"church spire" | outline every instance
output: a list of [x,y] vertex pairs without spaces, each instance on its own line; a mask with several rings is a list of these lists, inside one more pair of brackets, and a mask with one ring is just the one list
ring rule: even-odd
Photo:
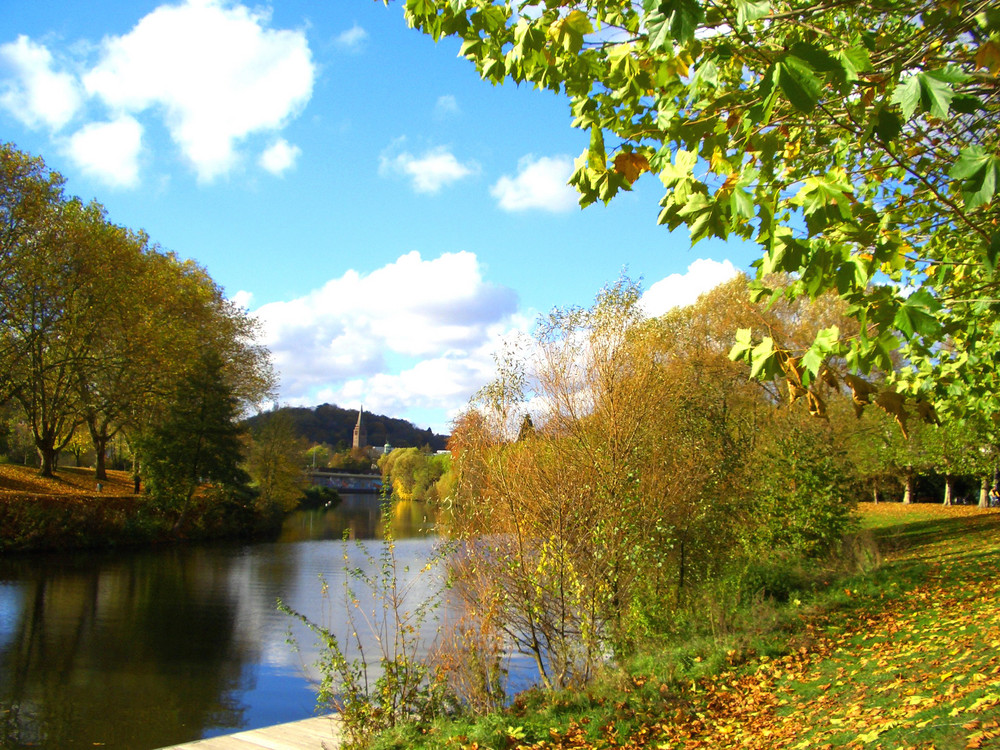
[[366,428],[365,428],[363,416],[363,405],[359,408],[358,419],[353,434],[353,449],[360,449],[364,448],[368,445]]

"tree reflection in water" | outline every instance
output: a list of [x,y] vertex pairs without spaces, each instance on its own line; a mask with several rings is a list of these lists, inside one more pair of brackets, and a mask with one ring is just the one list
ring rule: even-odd
[[[247,545],[216,545],[98,554],[24,556],[0,560],[0,747],[91,748],[155,748],[240,729],[309,717],[313,709],[310,683],[284,641],[289,624],[273,609],[278,596],[306,610],[319,605],[318,573],[334,574],[341,563],[341,546],[333,541],[348,535],[358,539],[372,538],[380,531],[378,498],[349,496],[335,512],[304,512],[291,516],[278,543]],[[433,512],[421,503],[398,503],[390,516],[397,539],[427,535],[434,528]]]

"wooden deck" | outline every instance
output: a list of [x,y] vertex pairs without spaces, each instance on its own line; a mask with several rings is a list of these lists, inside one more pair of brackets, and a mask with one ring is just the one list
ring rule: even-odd
[[325,750],[336,750],[340,745],[340,726],[333,716],[323,716],[309,719],[185,743],[160,750]]

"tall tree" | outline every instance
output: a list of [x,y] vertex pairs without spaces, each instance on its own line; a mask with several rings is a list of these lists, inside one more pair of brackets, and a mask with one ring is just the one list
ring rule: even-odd
[[95,454],[95,479],[106,480],[106,454],[111,439],[127,425],[127,416],[154,373],[160,372],[148,355],[152,333],[156,328],[157,309],[147,283],[150,261],[146,235],[113,225],[101,216],[100,225],[95,227],[91,252],[101,272],[89,281],[94,302],[89,313],[100,326],[90,345],[90,356],[74,361],[77,394],[80,401],[80,417],[87,427]]
[[566,94],[576,126],[589,132],[590,141],[571,180],[581,193],[581,203],[608,202],[647,172],[657,174],[666,188],[658,221],[672,228],[686,224],[693,240],[738,236],[760,246],[759,273],[793,273],[796,282],[777,293],[814,298],[831,289],[844,298],[858,325],[851,333],[832,326],[818,332],[806,346],[794,346],[770,336],[740,342],[734,354],[750,361],[757,377],[785,373],[811,391],[832,356],[857,373],[890,372],[898,349],[910,365],[879,404],[906,419],[901,394],[928,394],[947,409],[999,413],[1000,404],[990,396],[1000,388],[1000,335],[995,327],[1000,287],[1000,199],[1000,16],[990,0],[957,3],[928,0],[690,0],[405,0],[407,22],[436,39],[449,34],[463,40],[461,51],[486,80],[525,82]]
[[99,287],[94,281],[102,274],[98,235],[104,228],[102,210],[95,204],[85,206],[73,199],[62,204],[51,220],[37,246],[23,245],[8,277],[6,302],[8,310],[5,332],[13,341],[25,343],[9,370],[12,394],[20,404],[32,429],[41,461],[41,475],[52,476],[57,454],[72,437],[75,429],[82,421],[80,395],[77,387],[80,371],[93,367],[95,350],[101,335]]
[[0,401],[6,401],[13,393],[15,374],[19,372],[32,347],[34,329],[26,329],[13,317],[22,314],[23,280],[18,272],[22,261],[33,253],[41,252],[63,200],[63,177],[48,169],[42,160],[20,152],[11,143],[0,144],[0,366]]
[[179,511],[178,525],[183,522],[195,492],[205,482],[214,483],[231,492],[245,491],[249,478],[241,466],[244,458],[239,421],[239,401],[225,375],[223,359],[213,349],[206,349],[190,372],[181,380],[161,417],[142,442],[142,451],[150,492],[165,504],[176,506]]
[[305,482],[304,462],[306,458],[306,441],[295,433],[291,418],[286,414],[275,414],[274,418],[258,422],[250,431],[246,462],[247,471],[262,503],[284,511],[294,509],[303,493]]

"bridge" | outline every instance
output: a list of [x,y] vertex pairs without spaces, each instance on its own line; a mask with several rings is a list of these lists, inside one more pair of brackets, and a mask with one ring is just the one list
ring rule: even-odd
[[309,473],[309,481],[314,485],[331,487],[339,491],[357,493],[380,493],[382,488],[382,479],[380,475],[363,475],[340,472],[316,470]]

